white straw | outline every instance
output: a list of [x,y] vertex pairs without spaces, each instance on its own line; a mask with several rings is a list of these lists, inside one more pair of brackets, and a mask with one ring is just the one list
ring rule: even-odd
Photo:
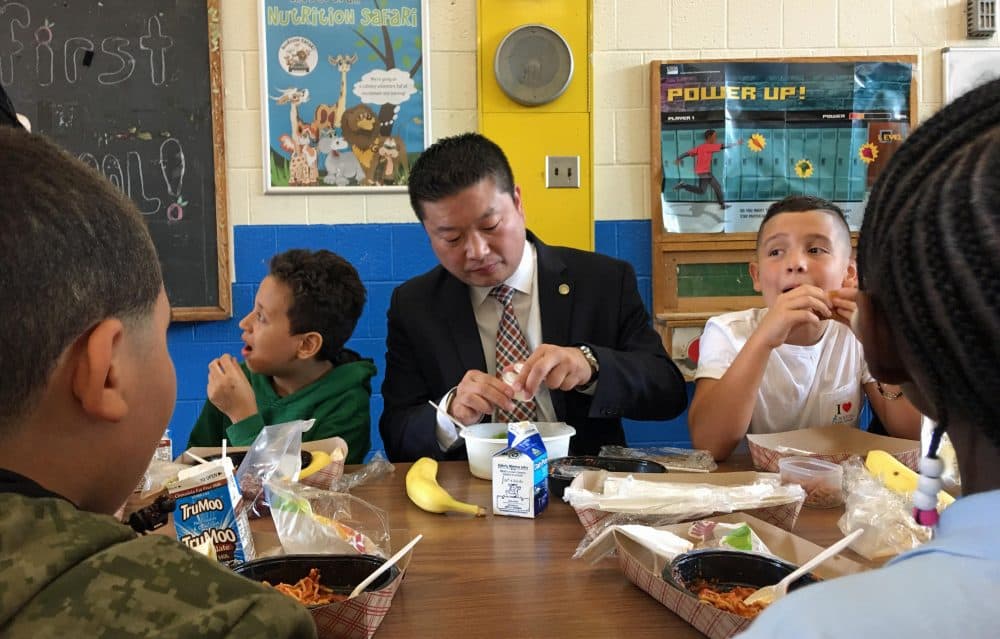
[[221,456],[223,459],[226,458],[227,454],[227,440],[228,439],[224,438],[222,439]]
[[189,451],[185,451],[185,454],[201,464],[205,464],[209,462],[203,458]]

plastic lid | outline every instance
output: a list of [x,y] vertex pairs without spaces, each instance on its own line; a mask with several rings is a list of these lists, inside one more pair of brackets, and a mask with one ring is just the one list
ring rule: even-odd
[[817,458],[799,456],[791,457],[781,458],[778,463],[780,469],[785,469],[809,473],[820,474],[841,471],[843,467],[832,462]]

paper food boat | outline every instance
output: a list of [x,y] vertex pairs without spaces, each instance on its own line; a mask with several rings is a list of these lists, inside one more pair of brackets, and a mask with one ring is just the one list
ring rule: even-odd
[[[308,608],[314,621],[319,639],[370,639],[375,633],[390,609],[394,596],[401,586],[409,564],[416,549],[409,551],[392,569],[398,571],[397,576],[377,590],[367,590],[354,599]],[[294,558],[296,555],[284,555],[277,533],[272,530],[254,531],[254,536],[259,552],[257,556],[277,560],[285,556]],[[391,535],[394,548],[398,540],[406,538],[406,531],[392,530]]]
[[757,470],[768,472],[778,472],[778,462],[782,457],[797,456],[806,456],[819,458],[839,464],[856,455],[864,459],[870,450],[884,450],[915,471],[919,462],[920,441],[876,435],[850,426],[839,424],[771,434],[748,434],[747,439],[754,466]]
[[[368,639],[372,637],[388,612],[395,594],[401,585],[409,562],[413,554],[411,550],[392,570],[399,570],[392,579],[377,590],[364,592],[350,600],[308,607],[316,627],[318,639]],[[266,570],[266,566],[286,559],[296,565],[310,565],[308,560],[315,559],[318,555],[278,555],[242,567],[237,571],[252,579],[261,579],[261,570]],[[361,556],[366,559],[370,556]]]
[[[626,577],[637,586],[711,639],[726,639],[746,629],[751,620],[700,602],[694,595],[678,589],[663,580],[661,576],[665,561],[634,540],[616,531],[614,537],[619,563]],[[745,522],[754,530],[775,555],[798,566],[821,551],[819,546],[768,523],[742,513],[737,513],[712,518],[716,522],[735,523]],[[825,580],[865,570],[864,566],[838,555],[816,568],[813,573]],[[660,527],[687,539],[690,523]]]
[[[699,484],[724,487],[747,486],[762,480],[780,483],[780,478],[775,473],[741,472],[697,474],[682,473],[642,474],[641,479],[649,482],[691,485],[694,491]],[[743,512],[788,530],[793,529],[805,499],[805,492],[789,485],[786,496],[766,498],[751,507],[736,509]],[[619,513],[615,511],[598,508],[573,506],[589,538],[595,538]],[[574,479],[569,488],[584,489],[598,494],[602,493],[606,478],[627,478],[629,473],[614,473],[598,470],[589,470],[583,472]],[[719,512],[733,512],[728,510],[711,510],[706,513],[704,508],[676,517],[675,521],[687,521],[707,518]],[[663,514],[633,514],[629,516],[629,523],[652,523],[663,520]]]
[[396,565],[400,570],[399,575],[384,587],[376,591],[365,592],[353,599],[316,607],[310,609],[316,626],[319,639],[370,639],[374,634],[389,610],[395,594],[401,585],[413,551]]
[[[311,453],[319,451],[327,454],[329,458],[323,457],[324,463],[317,468],[312,465],[307,468],[303,468],[299,481],[304,484],[318,488],[328,490],[338,482],[344,473],[344,463],[348,450],[347,444],[341,437],[332,437],[320,440],[302,442],[301,449]],[[190,452],[200,457],[205,458],[221,454],[221,447],[193,447],[183,452]],[[191,458],[183,453],[174,460],[178,463],[191,464],[196,462]],[[228,453],[247,452],[249,446],[232,446],[227,448]]]

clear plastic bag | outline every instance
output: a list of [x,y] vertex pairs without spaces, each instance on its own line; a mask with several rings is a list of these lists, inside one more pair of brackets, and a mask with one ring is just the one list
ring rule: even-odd
[[852,549],[870,560],[895,555],[912,549],[931,539],[931,529],[917,524],[914,520],[909,496],[899,494],[891,490],[867,471],[859,457],[853,457],[843,463],[844,471],[844,483],[846,495],[845,512],[838,522],[838,526],[845,535],[861,528],[866,531],[851,545]]
[[390,531],[386,512],[365,501],[346,493],[330,492],[298,484],[272,480],[266,483],[270,512],[282,547],[287,554],[371,554],[387,557],[391,554]]
[[600,456],[634,458],[653,461],[662,465],[669,470],[675,470],[687,472],[714,472],[717,468],[717,464],[709,451],[668,447],[655,447],[633,448],[610,445],[605,445],[600,448]]
[[347,492],[363,484],[383,476],[394,472],[395,468],[382,453],[378,450],[369,461],[356,471],[342,475],[339,479],[330,489],[340,492]]
[[263,486],[270,478],[296,481],[301,470],[301,452],[302,434],[312,427],[314,420],[297,420],[290,422],[267,426],[262,429],[248,450],[235,475],[242,496],[245,501],[248,515],[252,518],[260,517],[267,514],[267,504],[264,494]]

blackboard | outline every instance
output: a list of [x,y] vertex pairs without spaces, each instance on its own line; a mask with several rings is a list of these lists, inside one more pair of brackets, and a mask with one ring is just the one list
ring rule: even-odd
[[17,110],[30,118],[33,130],[47,135],[75,155],[95,167],[134,201],[147,223],[159,254],[174,320],[219,319],[231,315],[221,72],[218,0],[9,0],[0,3],[0,78]]

